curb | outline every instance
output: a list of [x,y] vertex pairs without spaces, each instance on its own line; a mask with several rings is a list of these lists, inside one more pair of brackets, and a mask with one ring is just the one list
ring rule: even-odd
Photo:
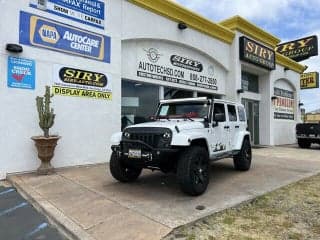
[[10,175],[6,177],[9,183],[10,182],[24,198],[30,202],[36,209],[46,216],[51,223],[65,236],[69,239],[82,240],[97,240],[91,236],[77,224],[58,209],[52,204],[48,201],[43,198],[43,197],[30,187],[25,184],[18,176]]

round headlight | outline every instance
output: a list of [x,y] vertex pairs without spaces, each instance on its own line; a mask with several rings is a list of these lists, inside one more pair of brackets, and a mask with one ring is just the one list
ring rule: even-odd
[[172,138],[171,137],[171,133],[170,132],[166,132],[163,134],[163,138],[168,139]]
[[130,133],[129,132],[125,132],[124,135],[125,137],[129,139],[130,137]]

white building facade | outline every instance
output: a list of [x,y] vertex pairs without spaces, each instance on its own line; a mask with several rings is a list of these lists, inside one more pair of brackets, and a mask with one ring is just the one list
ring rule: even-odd
[[[35,98],[44,94],[45,85],[51,86],[54,96],[52,105],[57,115],[51,133],[62,136],[58,143],[52,163],[54,167],[63,167],[107,162],[111,153],[109,138],[111,134],[130,124],[146,121],[155,112],[159,99],[200,96],[228,99],[243,103],[246,107],[253,144],[272,145],[295,143],[295,124],[300,120],[299,97],[300,85],[299,78],[305,67],[285,57],[277,54],[273,50],[280,40],[238,16],[219,23],[214,23],[168,0],[95,0],[85,1],[79,4],[74,1],[52,0],[41,1],[35,0],[25,1],[1,1],[4,21],[0,21],[0,74],[2,81],[0,85],[0,107],[2,111],[0,119],[1,138],[0,179],[6,178],[6,174],[35,170],[39,164],[35,147],[30,137],[41,134],[35,102]],[[22,53],[8,48],[6,44],[17,44],[23,47]]]

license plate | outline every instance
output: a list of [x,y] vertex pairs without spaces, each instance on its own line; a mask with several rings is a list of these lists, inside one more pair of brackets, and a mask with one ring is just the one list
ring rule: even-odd
[[317,135],[313,134],[309,134],[309,137],[315,137]]
[[141,158],[141,150],[139,149],[129,149],[128,158]]

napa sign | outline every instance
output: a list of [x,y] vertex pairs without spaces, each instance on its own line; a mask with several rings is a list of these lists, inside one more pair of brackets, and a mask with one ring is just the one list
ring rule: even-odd
[[110,47],[111,41],[110,37],[94,33],[64,24],[45,18],[22,11],[20,13],[20,29],[19,42],[22,44],[38,47],[61,52],[80,56],[110,63]]

